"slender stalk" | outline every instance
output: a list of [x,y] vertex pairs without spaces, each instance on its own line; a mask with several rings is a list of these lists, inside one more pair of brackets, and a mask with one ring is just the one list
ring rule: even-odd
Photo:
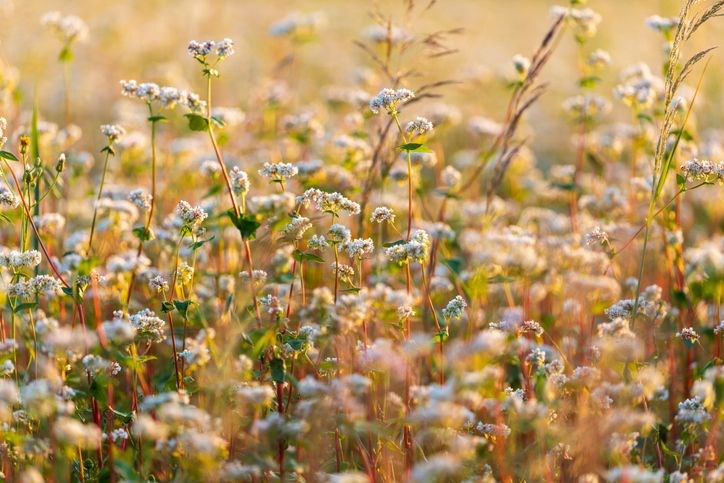
[[[156,201],[156,171],[157,165],[156,142],[156,135],[157,131],[156,124],[161,120],[154,118],[152,106],[149,101],[148,106],[150,116],[151,128],[151,154],[152,172],[151,195],[150,206],[144,229],[144,233],[139,242],[136,256],[137,260],[142,254],[146,235],[150,232]],[[129,305],[136,276],[135,269],[132,273],[125,302],[127,308]]]
[[90,232],[86,253],[90,256],[91,252],[93,239],[96,223],[97,217],[98,205],[102,197],[104,184],[110,157],[110,143],[107,150],[106,150],[103,169],[98,193],[94,207],[93,215]]
[[[211,75],[207,75],[207,129],[209,136],[215,155],[220,167],[234,212],[237,218],[241,216],[245,210],[240,210],[236,200],[227,170],[213,130],[213,122],[211,116],[211,82],[212,78]],[[258,325],[262,326],[262,319],[257,297],[257,293],[253,270],[253,263],[248,239],[243,238],[243,242],[247,267],[251,288],[251,292],[252,300]]]

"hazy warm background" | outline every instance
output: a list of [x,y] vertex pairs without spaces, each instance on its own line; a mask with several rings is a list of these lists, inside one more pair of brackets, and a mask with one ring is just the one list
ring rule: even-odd
[[[447,100],[461,108],[465,117],[478,114],[500,119],[503,99],[498,78],[510,71],[509,60],[515,53],[530,55],[550,23],[549,8],[558,2],[539,0],[441,0],[430,11],[406,20],[402,1],[369,2],[363,1],[128,0],[122,1],[82,0],[2,0],[0,58],[19,69],[25,109],[28,105],[35,85],[47,120],[59,121],[62,93],[61,71],[56,59],[60,43],[41,27],[39,17],[50,9],[79,15],[90,25],[90,39],[77,47],[73,69],[75,121],[86,129],[86,142],[94,139],[88,127],[114,120],[111,108],[119,98],[118,80],[133,78],[200,90],[199,66],[186,55],[187,40],[229,37],[235,41],[237,54],[224,63],[225,80],[217,84],[217,101],[248,109],[261,85],[272,76],[288,81],[299,105],[314,103],[324,85],[350,83],[356,66],[371,65],[368,59],[353,43],[373,21],[369,13],[374,10],[391,14],[398,24],[413,23],[412,34],[460,28],[465,32],[450,38],[447,44],[460,52],[433,62],[423,57],[416,63],[427,77],[409,82],[411,89],[426,82],[447,79],[461,80],[462,84],[444,89]],[[645,27],[644,19],[653,14],[676,15],[680,4],[675,0],[592,0],[589,5],[604,16],[597,36],[590,45],[611,51],[613,63],[598,91],[610,98],[619,71],[636,62],[646,61],[655,72],[663,59],[661,35]],[[528,119],[537,126],[531,146],[544,157],[560,145],[560,136],[546,136],[567,128],[560,113],[560,101],[576,93],[576,55],[572,39],[568,35],[544,74],[552,85],[543,102],[535,108]],[[294,46],[288,38],[269,38],[268,27],[295,10],[304,13],[323,11],[328,22],[313,42]],[[707,125],[721,125],[724,96],[722,91],[724,56],[715,52],[707,76],[704,93],[696,108],[700,120]],[[691,43],[689,48],[711,46],[724,39],[721,22],[711,22]],[[275,74],[275,65],[293,51],[296,61]],[[625,108],[616,102],[613,116],[626,114]],[[471,81],[471,74],[484,79],[488,82]]]

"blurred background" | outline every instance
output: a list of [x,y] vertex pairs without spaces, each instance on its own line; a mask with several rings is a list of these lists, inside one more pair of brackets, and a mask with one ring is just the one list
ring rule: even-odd
[[[377,2],[328,0],[289,1],[201,0],[0,0],[2,27],[0,48],[3,82],[17,81],[18,91],[14,95],[22,111],[30,108],[35,88],[43,119],[61,123],[63,107],[62,67],[57,60],[62,44],[39,24],[42,14],[53,10],[82,17],[89,26],[88,40],[75,46],[72,74],[73,121],[86,130],[85,142],[101,142],[95,125],[115,121],[114,107],[120,98],[119,79],[160,82],[197,91],[203,88],[198,66],[185,52],[189,39],[233,38],[237,53],[222,64],[222,80],[216,83],[216,103],[253,110],[259,91],[273,79],[285,81],[290,88],[292,105],[308,106],[321,101],[323,87],[352,85],[361,68],[374,68],[370,58],[353,42],[364,39],[380,14],[417,39],[436,31],[455,31],[441,38],[445,48],[456,52],[435,58],[423,49],[411,48],[402,59],[395,59],[400,69],[414,67],[421,74],[404,82],[410,88],[441,80],[460,81],[437,91],[466,118],[479,114],[500,120],[506,100],[504,79],[512,73],[511,57],[516,54],[530,55],[550,25],[552,0],[441,0],[425,11],[428,0],[419,0],[412,14],[407,14],[406,2],[391,0]],[[655,73],[660,72],[664,55],[662,35],[644,26],[649,15],[676,16],[681,3],[675,0],[592,0],[586,5],[602,15],[599,33],[586,47],[610,51],[612,62],[596,91],[609,98],[623,68],[644,61]],[[530,114],[528,120],[536,126],[530,145],[543,157],[554,155],[561,144],[561,129],[570,129],[561,111],[562,100],[578,93],[578,63],[575,42],[568,34],[543,75],[551,85],[544,99]],[[703,92],[696,109],[700,122],[709,126],[722,125],[724,57],[715,51],[708,71]],[[294,15],[314,15],[315,34],[301,38],[271,35],[270,31],[284,29],[283,21]],[[688,49],[709,47],[724,38],[723,22],[710,22],[689,45]],[[628,122],[626,107],[616,101],[608,120],[620,116]],[[366,85],[371,93],[385,85],[385,79],[379,77]]]

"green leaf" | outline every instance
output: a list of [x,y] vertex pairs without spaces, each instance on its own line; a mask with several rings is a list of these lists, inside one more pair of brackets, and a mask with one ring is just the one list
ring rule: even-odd
[[681,189],[685,188],[686,184],[686,177],[682,175],[679,173],[677,173],[676,176],[676,180],[677,186]]
[[73,53],[70,47],[71,46],[65,46],[61,51],[59,55],[59,61],[64,62],[71,62],[73,59]]
[[205,244],[212,241],[215,237],[215,235],[212,235],[212,236],[206,239],[200,240],[197,241],[192,243],[191,247],[193,251],[194,251],[200,248]]
[[685,129],[674,129],[676,130],[672,130],[671,134],[677,136],[681,135],[681,138],[687,141],[693,141],[694,139],[690,132]]
[[423,150],[420,148],[424,148],[424,144],[420,143],[407,143],[400,146],[399,145],[399,149],[406,151],[418,151]]
[[153,240],[155,237],[152,231],[142,226],[133,228],[132,232],[136,238],[143,242]]
[[346,293],[359,293],[361,290],[361,288],[355,287],[350,287],[352,288],[348,288],[340,290],[341,292]]
[[161,304],[161,312],[163,313],[167,313],[171,312],[175,309],[175,305],[172,303],[167,301],[163,301]]
[[209,128],[209,123],[208,119],[200,115],[192,113],[185,114],[185,116],[188,120],[189,128],[193,131],[207,131]]
[[167,118],[165,116],[161,115],[155,115],[148,117],[147,120],[152,123],[161,122],[166,122],[167,120]]
[[323,263],[325,259],[311,252],[304,252],[296,248],[292,255],[293,259],[294,259],[300,262],[307,261],[318,263]]
[[600,78],[596,76],[588,76],[590,77],[586,77],[579,80],[579,86],[583,88],[591,88],[601,81],[601,78]]
[[443,342],[447,340],[449,337],[449,331],[447,327],[442,327],[441,330],[434,335],[434,341],[440,343],[438,342]]
[[285,380],[285,375],[286,369],[284,360],[279,358],[275,358],[271,360],[270,365],[272,380],[278,383],[283,383]]
[[17,305],[13,310],[13,312],[18,313],[22,312],[26,310],[31,310],[37,307],[39,303],[35,302],[27,302],[29,303],[25,303]]
[[0,151],[0,158],[2,158],[13,161],[19,161],[17,157],[13,154],[11,152],[5,151]]
[[225,126],[225,122],[221,119],[215,116],[211,116],[211,121],[218,126],[221,127]]
[[448,258],[442,260],[442,263],[448,267],[452,272],[456,274],[460,274],[462,270],[463,266],[463,261],[458,258]]
[[190,300],[173,300],[173,305],[179,312],[184,319],[188,319],[188,308],[194,304],[194,302]]
[[112,146],[108,145],[109,146],[105,146],[101,151],[103,153],[107,153],[112,156],[115,156],[116,153]]
[[242,214],[238,217],[232,207],[226,212],[234,225],[239,231],[243,239],[251,240],[255,238],[256,231],[262,224],[257,220],[255,215]]

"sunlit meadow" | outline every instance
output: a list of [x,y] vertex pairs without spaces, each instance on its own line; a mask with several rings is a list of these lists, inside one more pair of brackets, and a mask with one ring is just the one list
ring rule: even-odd
[[387,0],[383,1],[99,0],[0,0],[0,480],[15,482],[229,482],[724,482],[724,389],[722,291],[724,283],[724,52],[724,0]]

